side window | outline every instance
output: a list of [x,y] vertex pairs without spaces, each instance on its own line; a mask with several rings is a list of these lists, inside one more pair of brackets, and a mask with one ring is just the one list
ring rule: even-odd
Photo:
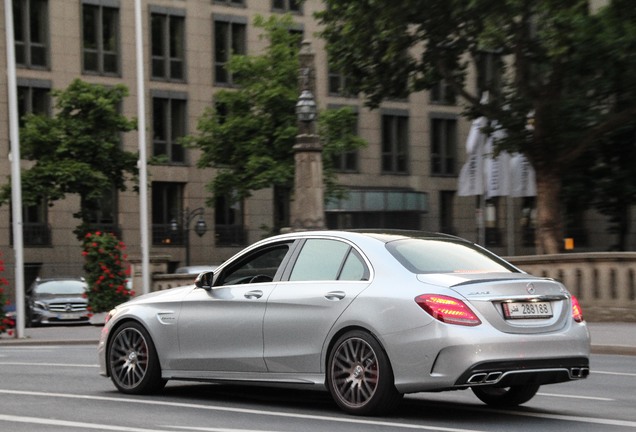
[[348,255],[338,279],[340,280],[353,281],[360,281],[369,279],[369,273],[367,270],[367,268],[362,259],[356,251],[352,250]]
[[308,239],[302,249],[295,264],[290,276],[290,281],[309,281],[332,280],[364,280],[367,273],[365,265],[360,258],[349,245],[340,241],[323,239]]
[[250,283],[254,283],[271,282],[274,278],[289,249],[289,244],[283,244],[270,247],[257,251],[234,265],[228,268],[221,274],[221,278],[215,283],[215,286],[232,285]]

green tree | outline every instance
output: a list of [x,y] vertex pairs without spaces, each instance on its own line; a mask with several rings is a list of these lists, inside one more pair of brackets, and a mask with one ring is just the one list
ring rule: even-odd
[[[227,67],[237,88],[219,91],[215,96],[215,105],[206,110],[198,122],[197,133],[186,138],[187,145],[199,148],[202,153],[197,165],[201,168],[217,167],[217,173],[208,187],[215,197],[230,197],[237,201],[247,198],[253,191],[270,187],[292,188],[294,178],[294,161],[293,148],[298,131],[295,107],[298,98],[299,48],[299,36],[289,30],[293,24],[289,16],[264,18],[259,16],[255,20],[255,26],[264,29],[263,36],[269,43],[263,54],[255,56],[232,55]],[[334,154],[354,149],[364,145],[363,141],[352,133],[356,115],[348,108],[321,113],[319,127],[323,149],[326,191],[326,199],[342,192],[336,183],[331,161]]]
[[[79,194],[82,203],[87,206],[101,199],[104,193],[113,189],[125,191],[128,175],[135,177],[137,173],[137,154],[123,150],[121,143],[122,133],[134,130],[136,123],[119,112],[120,104],[128,94],[127,88],[121,84],[110,87],[84,82],[78,79],[72,82],[66,90],[55,90],[52,94],[55,99],[55,114],[51,117],[39,115],[27,115],[24,126],[20,132],[22,157],[35,163],[22,172],[23,203],[27,205],[39,204],[44,199],[48,204],[64,198],[68,194]],[[82,239],[87,221],[87,208],[83,207],[73,215],[83,221],[77,231],[78,238]],[[0,192],[0,204],[9,201],[11,194],[9,185],[5,185]]]
[[[580,156],[598,145],[599,139],[618,128],[634,122],[636,101],[633,96],[636,79],[636,60],[634,45],[636,38],[636,12],[627,0],[614,0],[599,10],[591,11],[587,0],[405,0],[396,3],[371,0],[326,0],[327,8],[317,16],[324,26],[323,36],[327,41],[330,58],[336,68],[347,74],[352,90],[365,93],[369,106],[375,107],[384,99],[430,88],[441,81],[451,86],[466,104],[466,114],[470,119],[483,115],[497,122],[508,136],[497,143],[496,150],[519,151],[528,157],[537,172],[537,253],[557,253],[561,248],[563,233],[561,192],[563,173],[575,167]],[[481,96],[467,80],[469,70],[474,70],[485,55],[497,55],[503,60],[496,78],[482,83],[479,90],[490,92],[488,103],[480,103]],[[621,83],[620,91],[631,96],[616,104],[619,78]],[[529,127],[528,118],[533,118],[533,127]]]

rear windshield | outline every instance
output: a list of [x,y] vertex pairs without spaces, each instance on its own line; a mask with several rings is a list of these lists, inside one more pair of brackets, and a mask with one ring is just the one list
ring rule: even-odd
[[414,273],[479,273],[504,272],[509,273],[515,271],[514,267],[492,254],[468,244],[444,240],[418,239],[403,239],[387,243],[386,246],[389,252],[406,268]]

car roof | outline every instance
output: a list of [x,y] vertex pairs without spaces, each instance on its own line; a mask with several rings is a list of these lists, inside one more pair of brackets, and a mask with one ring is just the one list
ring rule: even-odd
[[449,240],[466,243],[471,243],[462,238],[442,233],[417,230],[391,229],[373,228],[368,228],[364,229],[330,230],[317,230],[295,231],[268,238],[271,239],[300,238],[318,236],[336,236],[351,239],[361,236],[375,239],[384,243],[401,239],[413,238],[428,239]]
[[41,278],[39,277],[35,279],[34,283],[40,284],[43,283],[59,281],[69,281],[86,282],[85,278],[83,277],[53,277]]

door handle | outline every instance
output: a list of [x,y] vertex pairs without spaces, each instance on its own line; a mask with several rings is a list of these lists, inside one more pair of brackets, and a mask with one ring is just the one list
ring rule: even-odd
[[248,299],[258,299],[262,297],[263,295],[263,291],[259,290],[252,290],[254,291],[250,291],[244,294],[244,297]]
[[324,296],[329,300],[333,301],[342,300],[346,295],[346,293],[342,291],[333,291],[328,293]]

